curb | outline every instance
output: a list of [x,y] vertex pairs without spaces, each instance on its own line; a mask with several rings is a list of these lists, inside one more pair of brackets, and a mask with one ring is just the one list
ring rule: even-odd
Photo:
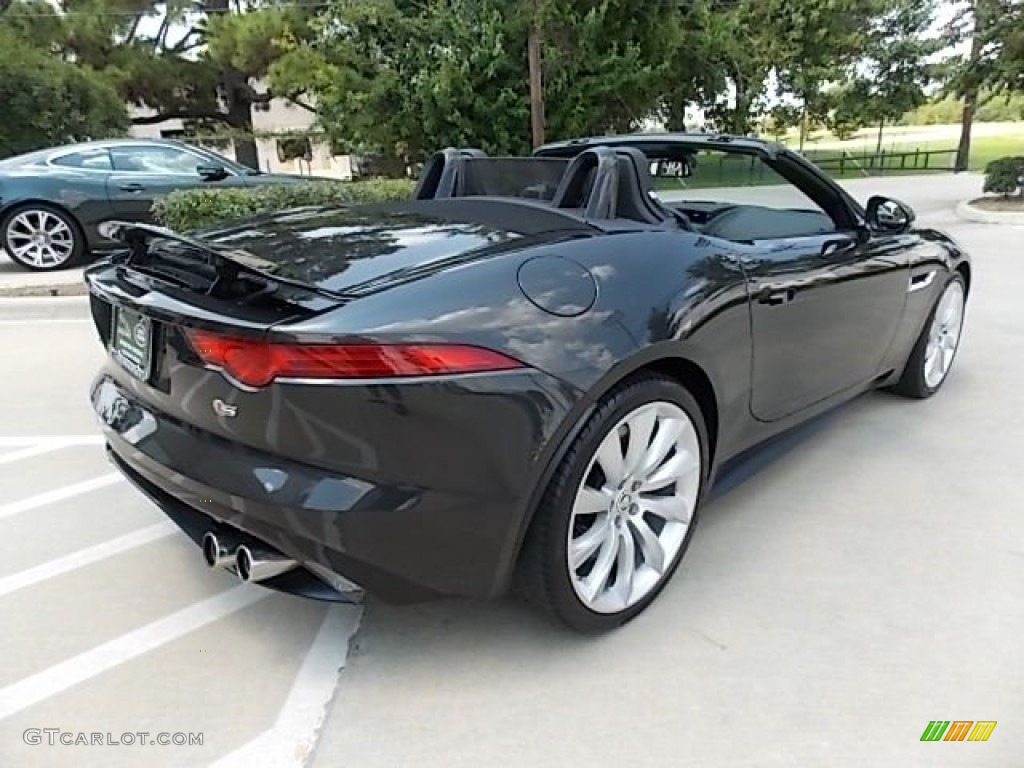
[[86,294],[60,297],[40,296],[0,297],[0,322],[9,321],[40,320],[86,320],[90,319],[89,298]]
[[1008,212],[986,211],[973,206],[967,200],[958,204],[955,209],[957,216],[964,220],[987,224],[1024,225],[1024,211],[1018,212]]
[[6,298],[65,297],[79,297],[87,295],[88,291],[84,283],[75,283],[53,284],[40,283],[8,286],[0,284],[0,297]]

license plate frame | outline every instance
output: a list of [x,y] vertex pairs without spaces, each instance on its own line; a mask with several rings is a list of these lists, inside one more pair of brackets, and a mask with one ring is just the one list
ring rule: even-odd
[[148,381],[152,372],[153,352],[153,324],[151,319],[140,313],[114,304],[113,308],[109,349],[111,356],[128,372],[143,381]]

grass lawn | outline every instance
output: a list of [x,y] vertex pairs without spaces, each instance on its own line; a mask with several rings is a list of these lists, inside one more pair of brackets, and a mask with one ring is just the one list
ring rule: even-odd
[[[977,123],[973,126],[969,170],[982,172],[990,160],[1012,155],[1024,155],[1024,122],[1010,123]],[[960,129],[959,125],[939,126],[901,126],[888,129],[883,134],[882,149],[886,154],[950,150],[950,162],[958,145]],[[809,156],[835,156],[844,151],[856,157],[875,155],[877,137],[872,129],[864,129],[854,138],[840,142],[825,134],[815,135],[814,140],[805,149]],[[795,137],[787,137],[787,146],[796,147]],[[933,161],[942,159],[936,154]],[[814,146],[821,143],[821,150]]]
[[[805,148],[805,155],[835,179],[849,179],[877,175],[904,175],[951,171],[955,160],[959,126],[911,126],[894,129],[883,137],[882,147],[884,156],[875,156],[876,137],[865,135],[841,143],[821,135]],[[721,153],[703,153],[698,154],[698,164],[695,174],[685,180],[685,188],[756,186],[785,183],[758,162],[742,157],[725,158]],[[1024,122],[1000,124],[975,124],[968,170],[982,172],[990,161],[1004,156],[1024,155]],[[678,190],[683,188],[677,179],[659,178],[653,181],[658,190]],[[795,142],[789,141],[789,146],[795,149]]]
[[973,171],[983,171],[985,167],[990,161],[1003,157],[1024,155],[1024,131],[1021,135],[1013,136],[986,136],[973,139],[969,161],[969,168]]

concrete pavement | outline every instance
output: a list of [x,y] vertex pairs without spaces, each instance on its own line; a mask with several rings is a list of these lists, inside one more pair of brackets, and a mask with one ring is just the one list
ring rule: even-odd
[[[0,397],[4,405],[0,421],[0,629],[4,653],[0,657],[0,764],[3,768],[75,766],[113,768],[217,765],[222,768],[302,766],[310,750],[361,614],[357,608],[327,605],[238,584],[227,572],[209,572],[201,563],[198,550],[148,501],[119,477],[107,462],[88,402],[89,384],[104,355],[88,316],[86,302],[73,299],[0,299],[0,352],[4,360]],[[42,729],[58,729],[70,741],[85,737],[85,745],[50,744]],[[202,743],[159,744],[162,732],[169,738],[200,738]],[[98,733],[101,743],[86,745]]]

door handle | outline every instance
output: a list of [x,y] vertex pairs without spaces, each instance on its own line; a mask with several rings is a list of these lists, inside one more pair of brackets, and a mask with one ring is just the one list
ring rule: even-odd
[[835,239],[829,240],[823,243],[819,254],[821,258],[833,258],[844,254],[854,249],[857,245],[856,241],[846,238],[841,239]]
[[794,300],[797,291],[792,287],[776,285],[771,285],[766,287],[758,294],[758,303],[765,304],[771,306],[779,306],[790,302]]
[[931,285],[936,276],[936,269],[922,274],[912,275],[909,282],[908,292],[914,292],[925,289]]
[[145,188],[142,184],[133,182],[129,183],[125,183],[120,185],[120,190],[130,192],[142,192]]

